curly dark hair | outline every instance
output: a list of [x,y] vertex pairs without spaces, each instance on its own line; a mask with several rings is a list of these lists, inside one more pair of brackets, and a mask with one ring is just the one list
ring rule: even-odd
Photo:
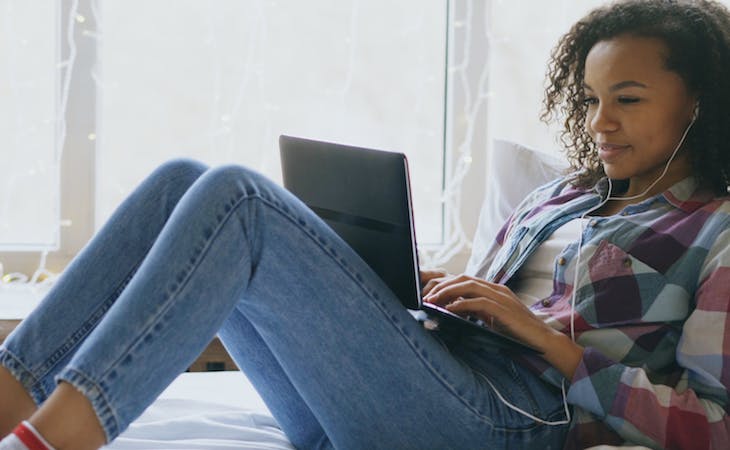
[[730,11],[718,2],[703,0],[628,0],[594,10],[576,24],[562,37],[553,51],[548,68],[542,118],[545,122],[562,118],[564,128],[560,135],[572,169],[586,169],[573,184],[582,187],[589,187],[606,175],[585,127],[587,107],[584,103],[583,81],[586,56],[596,43],[626,34],[663,40],[668,49],[665,67],[681,76],[690,91],[698,96],[700,106],[698,117],[688,134],[684,145],[688,149],[694,177],[721,196],[727,193],[730,174]]

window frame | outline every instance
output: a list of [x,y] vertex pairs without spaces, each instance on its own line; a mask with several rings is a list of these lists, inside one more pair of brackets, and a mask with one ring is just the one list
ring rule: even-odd
[[[67,37],[72,30],[76,54],[71,72],[62,72],[61,86],[65,81],[64,74],[69,73],[71,77],[65,115],[66,135],[63,144],[60,173],[61,193],[61,220],[59,249],[52,251],[0,252],[0,260],[3,264],[5,272],[18,272],[30,275],[37,270],[44,254],[47,256],[45,268],[59,273],[81,249],[93,234],[93,191],[94,143],[88,137],[95,127],[96,91],[87,87],[95,85],[92,76],[96,52],[96,42],[86,30],[93,30],[96,26],[92,6],[93,0],[63,0],[57,3],[57,19],[59,36]],[[70,39],[60,39],[59,46],[60,61],[67,61],[71,55]]]

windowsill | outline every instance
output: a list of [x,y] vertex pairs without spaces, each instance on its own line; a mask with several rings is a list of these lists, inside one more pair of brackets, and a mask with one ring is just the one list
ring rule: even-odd
[[21,320],[28,316],[33,309],[37,306],[46,292],[48,288],[24,285],[15,286],[11,285],[0,285],[0,320]]

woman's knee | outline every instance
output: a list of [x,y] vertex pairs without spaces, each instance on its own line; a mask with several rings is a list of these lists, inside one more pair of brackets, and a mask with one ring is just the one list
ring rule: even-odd
[[208,166],[198,161],[185,158],[176,158],[165,162],[156,168],[156,170],[151,174],[150,178],[156,179],[175,180],[190,185],[208,170]]
[[179,200],[201,176],[208,170],[207,166],[197,161],[189,159],[174,159],[166,162],[157,167],[141,184],[135,195],[136,200],[140,200],[146,198],[157,200],[163,198],[171,209]]
[[243,195],[249,196],[264,193],[262,192],[270,191],[274,183],[262,175],[253,170],[243,166],[230,164],[216,167],[210,169],[201,177],[200,182],[202,188],[216,196],[220,196],[229,193],[236,197]]
[[158,169],[165,177],[172,175],[178,179],[182,176],[191,176],[197,178],[185,181],[191,185],[166,184],[164,189],[168,189],[172,186],[179,186],[198,211],[214,211],[218,214],[224,214],[228,212],[244,198],[258,198],[267,200],[275,205],[281,203],[283,189],[264,176],[253,170],[239,165],[223,165],[210,168],[191,160],[176,160],[166,163]]

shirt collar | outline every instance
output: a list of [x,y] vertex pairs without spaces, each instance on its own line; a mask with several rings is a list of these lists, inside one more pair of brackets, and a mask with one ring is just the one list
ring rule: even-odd
[[[694,177],[689,176],[676,183],[663,192],[652,197],[652,201],[661,198],[667,201],[671,205],[688,213],[692,212],[716,198],[712,191],[706,188],[702,187]],[[594,185],[593,191],[598,193],[604,199],[608,192],[608,180],[605,176]]]

